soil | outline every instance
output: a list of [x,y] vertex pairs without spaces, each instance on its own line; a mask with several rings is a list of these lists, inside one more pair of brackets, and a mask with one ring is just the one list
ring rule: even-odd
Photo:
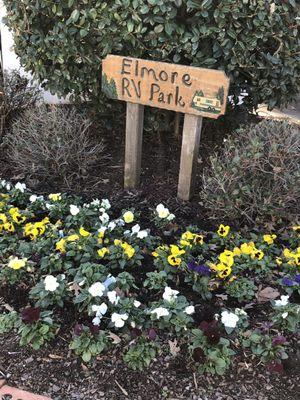
[[130,370],[124,365],[117,352],[99,357],[91,367],[84,365],[69,352],[67,343],[62,336],[50,346],[39,351],[33,351],[29,349],[19,348],[17,338],[11,335],[2,340],[0,354],[0,375],[7,378],[9,385],[14,386],[40,394],[48,395],[54,400],[80,399],[89,400],[101,399],[118,400],[124,399],[139,400],[167,399],[172,400],[186,399],[203,400],[280,400],[296,400],[300,397],[299,376],[299,363],[297,370],[294,363],[286,366],[284,375],[277,375],[269,374],[262,365],[255,365],[249,359],[245,360],[241,357],[234,368],[224,377],[212,377],[200,375],[188,364],[182,358],[162,357],[158,358],[149,369],[141,373]]

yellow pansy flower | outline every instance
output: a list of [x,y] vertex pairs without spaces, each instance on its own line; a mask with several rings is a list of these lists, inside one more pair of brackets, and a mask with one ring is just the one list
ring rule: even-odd
[[134,218],[134,214],[130,211],[126,211],[123,215],[123,220],[124,218],[125,223],[129,223],[133,222]]
[[255,248],[255,250],[254,248],[251,254],[251,258],[254,259],[261,260],[264,256],[264,252],[261,250]]
[[230,267],[234,264],[233,252],[229,251],[230,250],[226,250],[219,255],[219,259],[222,264],[225,264]]
[[72,235],[71,235],[67,237],[66,238],[67,241],[69,242],[73,242],[79,240],[80,237],[78,236],[80,235],[74,234]]
[[242,253],[240,249],[241,248],[235,247],[234,246],[233,252],[233,256],[240,256]]
[[181,261],[182,261],[180,257],[176,257],[176,256],[172,254],[170,255],[169,255],[167,259],[169,264],[172,266],[176,266],[180,265]]
[[79,230],[80,235],[84,237],[86,237],[90,236],[90,232],[88,232],[88,231],[83,228],[85,227],[81,227]]
[[3,224],[3,230],[9,232],[13,233],[14,231],[15,233],[15,228],[13,224],[14,223],[8,222],[7,222]]
[[252,252],[255,247],[255,246],[254,242],[251,242],[247,243],[243,243],[240,247],[240,251],[241,249],[242,254],[248,255],[252,254]]
[[53,194],[49,194],[48,198],[53,201],[57,201],[61,200],[61,193],[51,193]]
[[63,238],[59,240],[56,244],[56,250],[60,251],[61,253],[65,253],[66,251],[66,240]]
[[123,248],[124,252],[127,256],[129,259],[133,257],[135,253],[135,249],[129,244],[125,242],[126,243],[122,243],[121,246]]
[[231,267],[228,266],[222,263],[220,263],[215,266],[215,270],[217,273],[217,277],[223,279],[227,277],[231,274],[232,270]]
[[105,247],[102,248],[97,251],[97,252],[99,256],[99,257],[103,258],[105,255],[109,253],[109,249]]
[[25,267],[27,259],[26,258],[22,259],[20,259],[17,257],[11,257],[9,262],[7,266],[15,270],[18,270],[24,267]]
[[190,241],[194,239],[194,234],[192,232],[188,231],[184,232],[181,236],[181,239],[185,240]]
[[199,245],[203,245],[204,241],[204,236],[199,234],[194,234],[194,240],[193,238],[194,243]]
[[9,214],[10,214],[14,222],[17,222],[15,223],[20,224],[26,220],[26,217],[22,215],[17,207],[14,207],[9,210]]
[[289,259],[293,257],[293,253],[287,248],[285,248],[283,252],[283,253],[285,257],[285,258]]
[[225,237],[229,234],[230,228],[230,226],[226,226],[222,224],[221,223],[217,231],[217,232],[220,237]]
[[282,265],[283,262],[281,257],[276,257],[276,261],[277,265],[280,265],[278,266]]
[[114,240],[114,245],[116,246],[120,246],[122,244],[121,240],[117,239]]
[[300,226],[299,225],[297,226],[293,226],[292,229],[296,232],[300,233]]
[[0,220],[2,223],[6,223],[8,221],[7,217],[4,213],[0,213]]
[[177,245],[170,245],[170,247],[171,255],[175,256],[175,257],[180,255],[185,254],[185,250],[180,249]]
[[273,244],[275,239],[277,238],[277,235],[273,234],[272,235],[268,234],[264,235],[263,236],[263,240],[269,245]]

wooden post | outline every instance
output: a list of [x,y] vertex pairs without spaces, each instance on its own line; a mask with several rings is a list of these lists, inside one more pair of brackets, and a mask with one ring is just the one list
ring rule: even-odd
[[144,110],[144,106],[139,104],[134,104],[127,101],[126,133],[125,154],[124,189],[133,189],[138,187],[140,182],[141,163],[142,143],[143,130]]
[[193,187],[194,174],[195,174],[194,168],[197,161],[203,117],[199,116],[185,114],[183,132],[181,155],[179,178],[178,189],[178,198],[182,200],[187,201],[191,198]]

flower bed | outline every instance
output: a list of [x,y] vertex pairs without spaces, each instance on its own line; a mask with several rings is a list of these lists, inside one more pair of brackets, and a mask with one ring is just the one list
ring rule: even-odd
[[80,199],[57,193],[45,197],[33,195],[21,182],[14,186],[4,181],[0,181],[0,268],[1,294],[6,304],[0,315],[0,334],[4,335],[11,330],[17,330],[21,345],[29,345],[37,349],[51,341],[59,334],[69,339],[71,349],[87,363],[102,352],[108,352],[113,347],[118,346],[125,362],[133,369],[144,369],[161,353],[169,352],[174,356],[180,352],[190,358],[201,372],[223,374],[234,360],[235,355],[244,352],[248,358],[257,357],[272,370],[282,372],[282,361],[287,357],[299,325],[300,261],[299,226],[291,227],[274,234],[268,232],[241,234],[222,224],[213,232],[202,232],[195,226],[177,227],[175,216],[161,204],[153,211],[153,219],[146,222],[134,207],[116,216],[108,200],[97,200],[84,204]]

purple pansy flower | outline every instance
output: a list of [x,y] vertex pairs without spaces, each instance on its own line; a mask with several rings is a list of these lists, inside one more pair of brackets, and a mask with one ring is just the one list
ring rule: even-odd
[[294,282],[295,282],[299,284],[300,284],[300,274],[297,274],[294,278]]
[[286,338],[284,337],[285,336],[279,335],[275,337],[274,337],[272,341],[272,345],[275,346],[282,345],[286,342]]
[[189,262],[188,264],[188,268],[192,271],[193,271],[203,276],[209,276],[211,273],[211,271],[209,267],[204,264],[201,264],[199,265],[194,262]]
[[282,284],[286,286],[290,287],[294,285],[294,281],[291,279],[287,277],[284,277],[282,280]]

